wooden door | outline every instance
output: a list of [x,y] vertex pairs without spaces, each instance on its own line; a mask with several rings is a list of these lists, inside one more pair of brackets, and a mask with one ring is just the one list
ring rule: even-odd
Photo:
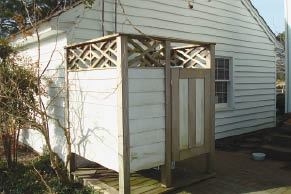
[[211,134],[211,110],[210,103],[211,105],[210,88],[210,69],[199,69],[177,68],[171,68],[171,83],[172,87],[171,91],[172,95],[172,151],[173,161],[178,161],[193,157],[210,152],[211,138],[213,138]]

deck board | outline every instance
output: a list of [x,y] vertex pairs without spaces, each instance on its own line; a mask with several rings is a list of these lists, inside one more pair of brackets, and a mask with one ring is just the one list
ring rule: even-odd
[[[165,193],[203,180],[210,178],[214,176],[214,174],[189,173],[190,171],[185,171],[185,169],[178,168],[173,171],[174,178],[173,187],[169,188],[162,186],[160,179],[160,171],[153,169],[146,170],[135,173],[131,173],[130,181],[131,189],[131,194],[137,194],[141,193],[152,194]],[[76,180],[81,180],[84,185],[92,186],[95,190],[104,193],[118,193],[119,186],[118,173],[103,167],[97,167],[95,168],[85,168],[79,169],[75,172],[73,174]]]

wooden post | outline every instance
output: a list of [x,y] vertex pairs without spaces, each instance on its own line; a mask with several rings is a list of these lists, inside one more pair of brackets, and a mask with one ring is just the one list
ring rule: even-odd
[[69,169],[70,173],[74,172],[76,169],[76,154],[75,153],[71,153],[69,165]]
[[129,194],[130,192],[130,146],[129,137],[128,104],[128,55],[127,40],[127,36],[121,34],[117,39],[117,55],[118,67],[117,65],[119,75],[118,76],[118,87],[117,85],[118,99],[117,103],[118,109],[118,152],[119,172],[119,193],[124,194]]
[[208,62],[211,69],[210,84],[210,128],[210,137],[207,138],[210,138],[210,151],[208,155],[207,164],[207,169],[208,173],[213,173],[215,170],[215,164],[214,160],[215,150],[215,46],[216,45],[213,44],[209,45],[209,50],[210,54]]
[[285,69],[286,85],[286,96],[285,111],[286,113],[290,113],[291,111],[291,47],[290,49],[291,43],[291,4],[290,0],[285,0],[285,23],[286,21],[285,31],[286,47],[285,45],[286,59]]
[[[65,69],[65,89],[66,93],[65,100],[65,126],[69,132],[71,127],[70,124],[70,103],[69,96],[70,98],[69,83],[69,68],[67,62],[68,64],[68,60],[69,56],[68,53],[68,49],[65,49],[65,53],[66,59],[64,67]],[[68,170],[70,175],[69,176],[72,180],[72,172],[73,172],[77,169],[76,162],[76,157],[75,153],[72,153],[72,148],[70,148],[71,152],[70,154],[70,158],[67,158],[68,161],[69,159],[69,163]],[[70,145],[71,147],[73,146],[71,145]]]
[[164,186],[169,187],[171,186],[171,173],[172,153],[172,137],[171,130],[172,132],[171,123],[171,69],[170,58],[171,58],[170,54],[171,50],[169,41],[165,41],[164,44],[165,51],[164,49],[166,61],[165,66],[165,100],[166,104],[165,109],[165,116],[166,114],[165,121],[165,164],[162,166],[161,171],[161,181]]

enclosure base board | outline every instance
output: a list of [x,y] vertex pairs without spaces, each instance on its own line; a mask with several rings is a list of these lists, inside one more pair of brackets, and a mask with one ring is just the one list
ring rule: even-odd
[[[131,192],[132,194],[145,193],[157,194],[160,193],[166,193],[195,183],[200,182],[207,179],[215,177],[215,173],[207,174],[185,171],[185,169],[178,168],[173,171],[173,183],[172,187],[167,188],[163,186],[160,181],[160,171],[156,169],[152,169],[140,171],[136,173],[132,173],[130,178]],[[118,193],[119,184],[118,179],[118,173],[100,166],[93,168],[80,168],[73,173],[75,180],[80,182],[85,185],[93,187],[96,190],[102,193]]]

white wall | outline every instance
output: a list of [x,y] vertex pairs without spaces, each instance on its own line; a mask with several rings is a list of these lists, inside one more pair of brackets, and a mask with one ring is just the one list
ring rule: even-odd
[[129,68],[128,72],[129,102],[129,121],[130,143],[130,168],[132,172],[137,170],[146,169],[164,164],[165,142],[165,97],[164,74],[164,69],[141,69]]
[[[65,106],[65,98],[64,94],[65,80],[65,72],[64,67],[65,63],[64,52],[64,48],[67,44],[67,39],[65,33],[59,33],[59,34],[51,36],[45,38],[40,40],[40,57],[41,71],[47,67],[44,76],[45,80],[47,80],[43,82],[48,86],[47,91],[47,96],[43,97],[44,102],[48,108],[48,112],[51,118],[49,122],[51,144],[54,151],[59,154],[62,159],[65,160],[66,154],[66,144],[62,129],[58,123],[57,120],[64,126],[65,116],[64,108]],[[26,144],[27,144],[37,151],[42,153],[45,143],[43,136],[36,130],[31,129],[29,130],[23,130],[21,134],[20,140]],[[20,54],[33,62],[36,62],[38,57],[38,47],[36,41],[29,44],[24,44],[28,42],[31,37],[28,37],[19,45],[21,50]]]
[[[118,12],[118,32],[131,33],[139,34],[136,28],[146,34],[179,38],[217,43],[216,48],[216,55],[228,57],[232,58],[233,93],[231,106],[227,109],[216,111],[216,138],[239,134],[273,126],[275,125],[275,77],[276,77],[274,45],[268,37],[264,30],[240,0],[235,0],[231,1],[227,0],[203,1],[194,1],[194,6],[192,10],[188,8],[187,2],[176,0],[122,0],[125,15],[119,5]],[[80,22],[75,27],[71,42],[78,42],[101,36],[101,1],[97,0],[92,9],[82,11],[82,6],[78,7],[79,19]],[[113,1],[105,0],[105,32],[110,31],[114,31],[114,5]]]
[[117,89],[118,85],[117,80],[117,69],[106,69],[102,70],[96,70],[73,72],[69,72],[69,94],[70,126],[73,146],[72,151],[87,159],[98,163],[108,168],[118,171],[118,141],[117,118]]

